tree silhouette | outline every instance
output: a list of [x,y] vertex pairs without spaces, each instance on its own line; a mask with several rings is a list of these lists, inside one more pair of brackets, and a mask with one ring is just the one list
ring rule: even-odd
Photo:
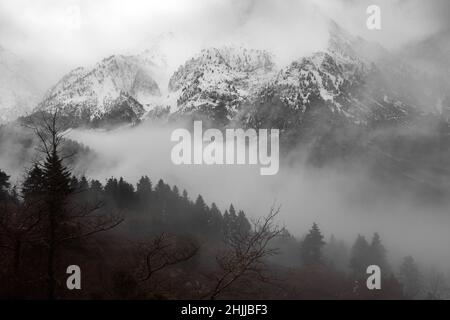
[[[35,241],[36,235],[36,230],[41,220],[41,213],[37,204],[29,201],[25,201],[21,199],[14,187],[10,195],[5,189],[4,194],[0,208],[0,249],[7,250],[12,258],[10,259],[14,285],[14,291],[13,296],[16,294],[20,295],[21,286],[23,281],[21,281],[21,270],[24,252],[29,249],[31,243]],[[8,179],[3,179],[3,186],[9,186]],[[10,177],[3,174],[3,177]]]
[[386,251],[385,247],[381,244],[381,239],[378,233],[374,233],[371,244],[370,245],[370,264],[379,266],[381,269],[383,274],[386,275],[388,272],[388,265],[386,257]]
[[163,233],[146,243],[141,243],[139,246],[142,253],[141,256],[145,257],[142,268],[144,275],[141,279],[141,281],[149,281],[155,273],[159,272],[166,268],[189,260],[195,256],[198,252],[199,246],[195,243],[191,241],[182,245],[178,243],[176,238]]
[[322,248],[325,244],[323,237],[317,224],[315,222],[306,236],[302,243],[301,248],[301,256],[303,265],[308,266],[317,265],[321,263],[322,257]]
[[222,231],[223,225],[223,219],[222,215],[220,211],[215,203],[212,203],[211,208],[209,212],[208,226],[210,231],[210,234],[214,236],[214,238],[218,239],[222,239],[223,235]]
[[94,213],[99,209],[100,204],[95,204],[90,207],[83,207],[71,206],[71,196],[75,191],[71,186],[71,174],[69,170],[62,162],[70,155],[62,156],[60,150],[64,137],[63,130],[64,126],[58,122],[58,111],[50,115],[42,113],[40,119],[31,119],[30,127],[39,139],[41,144],[39,150],[45,157],[44,162],[34,164],[42,169],[42,189],[39,195],[43,204],[44,218],[40,227],[41,233],[40,241],[47,248],[47,270],[46,274],[47,286],[47,298],[55,299],[57,282],[56,267],[59,250],[63,249],[69,242],[90,236],[94,234],[112,229],[121,223],[123,219],[105,216],[99,216]]
[[413,299],[417,297],[420,293],[422,289],[422,278],[417,266],[412,256],[408,256],[404,258],[399,271],[399,276],[400,280],[403,285],[403,291],[406,296]]
[[350,267],[355,275],[358,276],[365,274],[367,268],[370,264],[370,247],[367,241],[364,236],[358,235],[356,240],[351,250]]
[[252,233],[242,234],[233,233],[228,240],[226,248],[217,254],[216,260],[219,266],[220,270],[214,277],[215,279],[212,288],[205,297],[209,297],[212,301],[215,299],[234,284],[240,280],[247,277],[255,278],[257,280],[265,282],[269,281],[265,263],[265,259],[276,254],[278,250],[270,247],[272,240],[276,238],[282,231],[275,223],[275,219],[279,212],[279,209],[271,208],[270,212],[267,216],[254,222]]
[[324,256],[326,257],[328,264],[332,267],[344,272],[348,271],[348,267],[349,251],[344,241],[339,240],[333,235],[331,235],[324,248]]
[[251,229],[251,225],[247,218],[246,217],[244,211],[240,210],[239,211],[236,220],[236,224],[237,232],[241,234],[246,234],[250,233]]
[[104,189],[103,190],[103,186],[101,182],[97,180],[92,180],[90,184],[90,191],[98,195],[102,193]]
[[0,169],[0,200],[2,200],[6,197],[7,193],[7,191],[10,186],[9,180],[10,176],[9,176],[4,172]]

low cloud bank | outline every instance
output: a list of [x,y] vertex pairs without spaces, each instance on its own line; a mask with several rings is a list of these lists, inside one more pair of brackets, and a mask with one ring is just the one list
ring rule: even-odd
[[177,166],[172,163],[170,155],[174,142],[169,141],[174,128],[147,122],[137,127],[120,129],[112,131],[84,130],[74,130],[69,134],[71,138],[89,147],[97,153],[96,160],[90,163],[85,174],[89,177],[103,181],[112,176],[122,176],[129,181],[135,183],[143,175],[148,175],[155,185],[160,178],[171,184],[176,184],[179,188],[187,190],[192,199],[201,194],[208,202],[216,202],[221,209],[225,209],[232,203],[245,210],[250,217],[257,217],[266,214],[274,202],[282,206],[281,221],[295,236],[302,236],[309,228],[313,222],[317,222],[326,235],[332,234],[351,243],[359,232],[369,237],[375,232],[380,233],[389,251],[388,256],[398,258],[410,254],[414,255],[417,259],[442,266],[447,270],[450,265],[447,249],[450,239],[449,229],[450,221],[446,208],[436,207],[419,208],[414,202],[407,190],[398,198],[387,197],[385,192],[381,193],[378,185],[370,179],[363,168],[350,172],[342,172],[337,168],[329,167],[321,169],[315,169],[304,164],[305,153],[301,150],[291,153],[287,158],[281,159],[280,172],[274,176],[260,176],[258,165],[211,165],[185,165]]

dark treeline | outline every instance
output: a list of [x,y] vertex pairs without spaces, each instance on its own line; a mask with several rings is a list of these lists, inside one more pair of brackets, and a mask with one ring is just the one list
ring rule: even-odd
[[[57,284],[51,298],[204,298],[220,268],[216,261],[220,253],[235,240],[256,232],[243,211],[236,211],[233,205],[222,213],[214,203],[209,207],[200,195],[193,202],[185,191],[180,193],[176,185],[172,188],[161,180],[154,186],[146,175],[134,186],[123,179],[109,178],[104,185],[100,181],[66,176],[66,185],[70,191],[70,205],[83,218],[95,211],[95,218],[85,226],[74,217],[73,227],[87,230],[64,230],[59,232],[72,240],[58,248],[55,280]],[[267,248],[267,252],[256,265],[265,261],[266,279],[260,279],[259,275],[246,274],[231,288],[223,293],[224,297],[252,298],[259,289],[258,297],[267,298],[420,298],[439,298],[439,291],[427,291],[418,267],[412,257],[406,257],[398,272],[393,272],[386,258],[386,251],[378,234],[374,234],[370,242],[359,234],[351,249],[332,235],[326,242],[318,226],[314,224],[307,235],[301,241],[296,239],[285,229],[279,229]],[[0,241],[0,278],[3,285],[0,292],[2,298],[48,298],[48,246],[42,239],[48,231],[44,218],[45,212],[33,213],[43,209],[39,205],[32,209],[44,187],[48,172],[36,165],[29,171],[21,187],[11,187],[7,173],[0,171],[1,224]],[[147,288],[144,279],[149,271],[145,266],[146,253],[155,250],[156,268],[162,267],[159,279],[175,274],[174,284]],[[79,264],[83,271],[84,287],[80,292],[70,292],[65,287],[65,266]],[[370,265],[379,265],[383,271],[383,288],[379,293],[366,290],[366,268]],[[171,249],[161,254],[171,256],[165,267],[158,246]],[[240,287],[249,283],[254,291],[246,292]],[[94,279],[99,272],[104,283],[100,284]],[[180,280],[186,288],[180,290],[176,285]],[[109,230],[108,235],[99,233]],[[88,282],[92,276],[92,287]],[[280,284],[283,289],[280,297]]]
[[[71,183],[74,189],[79,191],[84,201],[99,201],[105,204],[104,210],[111,212],[120,212],[130,218],[129,229],[135,236],[139,234],[165,232],[195,234],[209,240],[220,241],[227,234],[234,232],[249,232],[251,225],[242,210],[236,211],[232,205],[222,214],[215,203],[208,207],[201,195],[197,196],[195,202],[190,199],[186,190],[180,191],[177,186],[171,187],[161,179],[154,187],[148,176],[142,176],[135,187],[123,179],[109,178],[104,185],[99,181],[95,180],[88,182],[84,176],[79,180],[73,176]],[[140,223],[144,220],[145,224]]]
[[[66,156],[61,151],[63,136],[58,128],[56,116],[31,127],[42,143],[38,150],[42,156],[25,174],[21,185],[12,186],[8,174],[0,170],[0,298],[19,299],[178,299],[182,298],[199,299],[241,298],[254,299],[406,299],[423,298],[436,299],[444,297],[443,277],[437,272],[430,283],[425,280],[413,258],[408,256],[398,268],[389,265],[386,250],[379,235],[375,233],[370,240],[359,234],[351,247],[332,236],[326,240],[316,223],[303,239],[296,239],[284,228],[278,227],[276,220],[279,209],[273,207],[255,221],[250,221],[243,211],[235,209],[233,205],[223,212],[213,203],[208,205],[200,194],[193,201],[187,193],[160,180],[155,184],[145,175],[134,185],[121,178],[112,177],[104,182],[74,176],[65,164]],[[382,271],[382,290],[368,290],[366,269],[369,265],[378,265]],[[67,269],[71,264],[81,268],[81,290],[69,290],[66,283],[68,276]]]

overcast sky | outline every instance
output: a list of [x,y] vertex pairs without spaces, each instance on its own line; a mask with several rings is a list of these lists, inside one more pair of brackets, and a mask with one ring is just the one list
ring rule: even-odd
[[[95,0],[0,0],[0,44],[23,57],[29,59],[55,77],[79,65],[91,64],[106,56],[116,53],[135,53],[151,46],[153,39],[160,34],[172,32],[188,47],[184,52],[189,53],[205,46],[237,41],[256,47],[268,47],[283,58],[288,59],[320,48],[326,40],[321,11],[336,20],[346,28],[371,40],[377,41],[391,49],[440,29],[449,28],[450,1],[446,0]],[[369,4],[379,4],[382,10],[382,31],[370,31],[365,27],[366,9]]]

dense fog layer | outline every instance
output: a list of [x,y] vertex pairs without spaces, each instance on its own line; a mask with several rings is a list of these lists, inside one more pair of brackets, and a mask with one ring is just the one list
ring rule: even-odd
[[358,233],[371,237],[374,232],[380,233],[389,251],[388,255],[395,264],[402,257],[410,254],[429,264],[437,264],[447,270],[450,263],[446,244],[450,243],[448,207],[442,206],[419,206],[415,200],[413,193],[406,189],[400,194],[397,190],[394,197],[390,195],[389,186],[379,184],[371,179],[364,166],[345,171],[329,166],[319,169],[305,164],[307,150],[297,150],[282,158],[279,173],[273,176],[260,176],[259,165],[211,165],[173,165],[170,157],[171,149],[176,143],[169,141],[173,128],[158,126],[153,123],[145,123],[137,127],[120,129],[113,131],[77,130],[71,131],[70,138],[82,143],[97,153],[96,160],[91,162],[84,173],[88,176],[102,181],[112,176],[122,176],[131,182],[135,182],[143,175],[149,175],[154,184],[161,178],[168,182],[188,191],[191,199],[200,194],[209,202],[215,202],[224,210],[231,202],[240,208],[244,209],[249,216],[256,217],[266,214],[274,202],[282,206],[281,221],[295,236],[303,236],[310,227],[313,222],[317,222],[326,235],[333,234],[351,244]]

